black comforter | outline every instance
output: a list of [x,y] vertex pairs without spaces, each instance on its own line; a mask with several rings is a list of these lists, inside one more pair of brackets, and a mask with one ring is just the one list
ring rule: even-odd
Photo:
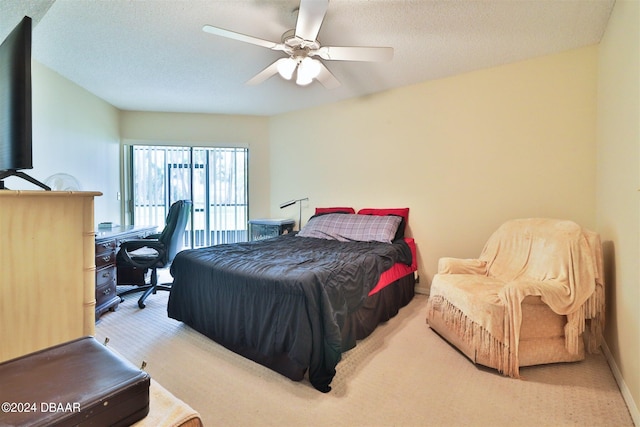
[[301,380],[307,368],[310,382],[320,391],[328,392],[343,350],[341,343],[341,329],[347,316],[357,310],[379,279],[381,273],[397,262],[411,264],[411,251],[403,240],[392,244],[384,243],[347,242],[286,235],[262,241],[221,245],[179,252],[170,269],[174,279],[168,305],[168,315],[187,324],[228,348],[267,366],[295,380]]

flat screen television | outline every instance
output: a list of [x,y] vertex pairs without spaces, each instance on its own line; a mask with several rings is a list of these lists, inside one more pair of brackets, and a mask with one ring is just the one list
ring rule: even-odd
[[0,189],[5,189],[3,179],[11,176],[15,176],[26,180],[46,190],[50,190],[49,187],[26,174],[22,170],[33,168],[32,153],[32,103],[31,58],[32,24],[31,17],[25,16],[0,45]]

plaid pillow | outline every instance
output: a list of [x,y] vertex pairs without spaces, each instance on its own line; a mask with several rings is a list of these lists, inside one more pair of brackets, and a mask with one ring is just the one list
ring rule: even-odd
[[361,215],[355,214],[348,215],[340,214],[328,214],[320,216],[312,217],[297,235],[299,237],[311,237],[342,241],[375,241],[387,243],[391,243],[395,235],[402,218],[394,215],[384,216]]

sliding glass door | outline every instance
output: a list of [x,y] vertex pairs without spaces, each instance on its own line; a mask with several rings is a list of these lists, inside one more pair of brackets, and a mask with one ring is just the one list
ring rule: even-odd
[[171,204],[178,200],[185,199],[193,200],[193,209],[185,236],[185,247],[201,247],[247,240],[248,192],[248,150],[244,148],[234,148],[178,147],[135,145],[131,147],[131,186],[133,223],[140,225],[157,225],[160,231],[163,227],[168,210]]

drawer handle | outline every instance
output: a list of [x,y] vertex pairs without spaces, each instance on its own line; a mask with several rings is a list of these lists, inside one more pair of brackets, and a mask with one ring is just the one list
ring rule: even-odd
[[110,261],[111,257],[110,254],[109,256],[105,256],[101,258],[106,262]]
[[109,248],[110,246],[110,244],[108,243],[103,243],[102,246],[104,248]]
[[112,289],[108,288],[104,290],[103,291],[103,295],[107,295],[110,294],[111,290]]
[[110,276],[110,272],[103,272],[102,275],[103,278],[106,278]]

